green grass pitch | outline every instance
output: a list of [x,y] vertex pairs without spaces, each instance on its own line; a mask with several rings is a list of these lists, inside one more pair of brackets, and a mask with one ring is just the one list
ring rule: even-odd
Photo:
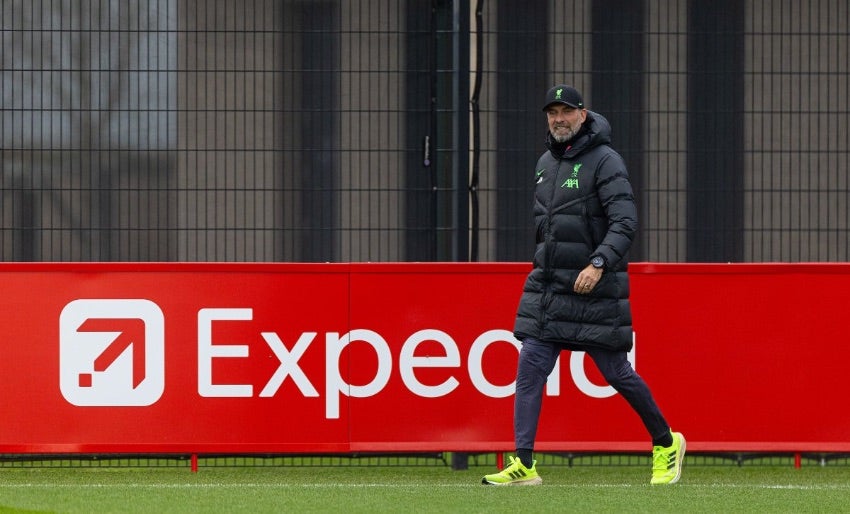
[[363,513],[406,512],[427,513],[572,512],[850,512],[850,466],[821,466],[813,464],[796,469],[792,466],[739,466],[733,465],[689,466],[686,462],[681,483],[671,486],[649,487],[649,469],[642,466],[618,466],[540,467],[544,483],[541,487],[496,487],[480,485],[480,477],[494,468],[475,466],[459,472],[446,467],[360,466],[201,468],[196,474],[185,468],[32,468],[0,469],[0,512],[108,513],[217,513],[328,512]]

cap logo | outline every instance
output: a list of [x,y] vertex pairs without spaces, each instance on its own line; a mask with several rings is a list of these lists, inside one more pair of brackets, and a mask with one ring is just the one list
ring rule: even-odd
[[558,101],[559,100],[561,99],[561,95],[563,91],[563,88],[560,88],[556,90],[556,93],[555,97]]

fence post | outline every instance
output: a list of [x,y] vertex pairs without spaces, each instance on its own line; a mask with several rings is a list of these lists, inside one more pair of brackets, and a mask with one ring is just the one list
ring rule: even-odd
[[468,470],[468,454],[463,452],[453,452],[451,459],[451,465],[453,470]]

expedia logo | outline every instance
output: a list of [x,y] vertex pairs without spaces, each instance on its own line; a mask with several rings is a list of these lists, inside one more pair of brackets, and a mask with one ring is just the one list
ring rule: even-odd
[[76,406],[146,406],[155,403],[164,392],[164,316],[159,307],[151,301],[140,299],[86,299],[73,301],[66,305],[60,316],[60,390],[67,401]]

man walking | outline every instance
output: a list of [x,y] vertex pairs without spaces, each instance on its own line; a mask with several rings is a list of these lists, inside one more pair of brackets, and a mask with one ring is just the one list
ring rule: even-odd
[[632,345],[632,331],[627,268],[629,251],[637,228],[637,211],[624,160],[611,146],[611,127],[604,117],[585,108],[581,94],[572,86],[558,85],[547,91],[543,109],[548,121],[547,150],[540,158],[535,169],[534,215],[536,238],[533,267],[525,282],[515,322],[514,334],[522,343],[518,364],[514,413],[514,432],[517,457],[503,471],[483,477],[482,483],[492,485],[536,485],[542,483],[532,456],[545,383],[562,349],[584,351],[590,356],[608,383],[622,395],[644,423],[653,444],[653,463],[651,484],[674,484],[680,478],[686,443],[681,433],[672,431],[655,402],[647,385],[626,360]]

